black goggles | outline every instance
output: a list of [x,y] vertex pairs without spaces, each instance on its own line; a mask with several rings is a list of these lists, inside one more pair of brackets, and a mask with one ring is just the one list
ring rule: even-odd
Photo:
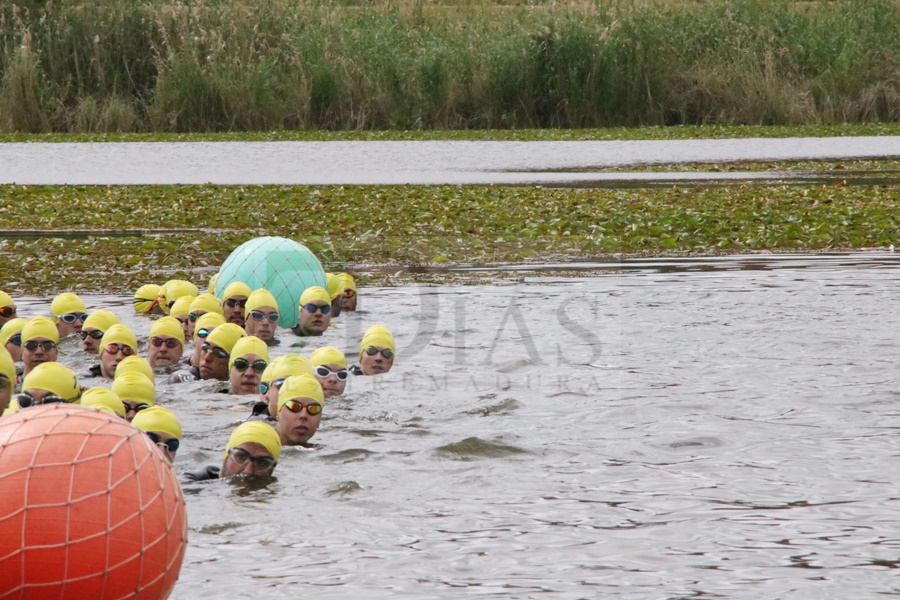
[[17,403],[20,408],[26,408],[37,405],[56,403],[68,403],[70,401],[53,394],[49,394],[39,401],[35,400],[31,395],[25,393],[21,393],[16,396]]
[[242,466],[251,461],[256,469],[265,470],[271,469],[277,464],[275,459],[270,456],[255,456],[241,448],[228,448],[228,456],[238,465]]
[[46,340],[40,342],[32,340],[24,342],[24,348],[30,352],[35,352],[40,348],[44,350],[45,352],[49,352],[57,347],[56,343],[50,340]]
[[253,320],[260,321],[267,319],[271,322],[274,323],[278,321],[279,317],[278,313],[274,312],[272,313],[266,314],[261,311],[255,310],[249,311],[249,315]]
[[380,349],[374,346],[367,346],[364,350],[365,354],[372,356],[376,355],[380,353],[386,360],[390,360],[394,356],[394,352],[388,348]]
[[212,347],[209,342],[205,342],[205,343],[201,345],[201,352],[206,353],[211,353],[215,356],[222,359],[226,359],[230,358],[230,354],[220,347]]
[[155,445],[165,447],[170,454],[175,454],[180,446],[180,441],[177,439],[172,439],[162,442],[160,437],[156,434],[152,432],[144,432],[147,436]]
[[234,308],[238,305],[241,309],[246,307],[247,300],[238,300],[230,298],[224,302],[230,308]]
[[256,373],[261,375],[269,364],[264,360],[260,359],[255,361],[251,364],[249,360],[242,358],[237,358],[233,361],[232,365],[237,371],[242,372],[246,371],[248,368],[252,366],[252,370]]
[[86,340],[88,336],[96,340],[100,340],[104,336],[104,332],[98,329],[95,329],[89,332],[83,330],[78,333],[82,340]]
[[164,344],[167,348],[174,349],[182,344],[175,338],[163,338],[155,336],[150,339],[151,344],[156,347],[162,347]]
[[17,307],[13,306],[5,306],[0,309],[0,316],[5,318],[9,318],[15,316],[17,312]]
[[327,315],[331,312],[331,308],[330,304],[328,305],[320,306],[312,303],[308,303],[304,305],[303,304],[302,309],[307,311],[308,313],[313,314],[318,311],[321,311],[323,315]]

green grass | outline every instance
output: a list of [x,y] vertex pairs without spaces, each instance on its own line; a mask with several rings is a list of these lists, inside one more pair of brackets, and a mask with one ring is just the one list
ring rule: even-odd
[[[365,265],[438,266],[571,259],[600,259],[614,255],[720,254],[763,250],[782,251],[844,250],[887,246],[900,240],[900,214],[896,210],[897,186],[846,186],[685,188],[626,190],[572,190],[537,188],[425,186],[371,187],[233,187],[211,186],[36,187],[8,186],[0,187],[0,220],[43,233],[38,239],[18,238],[7,230],[0,239],[0,279],[8,293],[52,293],[64,290],[131,292],[142,284],[181,276],[202,285],[237,245],[260,235],[286,236],[306,244],[322,261],[326,269],[365,271],[361,283],[384,283],[397,280],[380,275]],[[103,232],[150,228],[168,231],[121,237]],[[60,232],[73,229],[94,231],[79,240]]]
[[301,0],[240,1],[236,0],[15,0],[0,4],[0,131],[93,133],[354,130],[586,129],[675,125],[807,125],[900,122],[900,5],[890,0],[823,2],[752,0],[514,3],[471,0],[438,5],[432,2]]

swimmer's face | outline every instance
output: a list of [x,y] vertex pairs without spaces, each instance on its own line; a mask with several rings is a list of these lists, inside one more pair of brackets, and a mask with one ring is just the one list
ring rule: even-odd
[[[23,360],[22,355],[23,351],[21,343],[18,345],[14,344],[12,341],[8,341],[5,346],[5,347],[10,354],[12,358],[13,362],[20,362]],[[20,339],[22,334],[18,334]]]
[[12,385],[9,379],[4,375],[0,375],[0,416],[5,411],[8,406],[11,399],[12,391]]
[[275,462],[273,456],[263,445],[256,442],[246,442],[231,449],[223,464],[220,474],[220,479],[242,474],[258,477],[270,477],[275,469]]
[[207,340],[201,346],[200,360],[199,364],[200,378],[204,380],[214,379],[224,381],[229,380],[229,356],[227,352],[215,344]]
[[242,327],[245,325],[245,309],[247,298],[246,296],[235,295],[224,300],[223,305],[224,317],[226,322],[234,323]]
[[342,310],[347,311],[355,311],[357,307],[357,295],[356,291],[351,288],[345,288],[344,293],[342,297]]
[[331,307],[332,308],[331,313],[331,318],[337,317],[341,314],[343,303],[343,296],[338,296],[332,300]]
[[[326,303],[320,300],[316,300],[308,303],[299,310],[299,326],[304,336],[320,336],[329,327],[331,315],[330,303]],[[325,314],[322,309],[324,307],[328,309],[328,314]],[[315,311],[313,313],[308,309],[315,307]]]
[[312,405],[320,406],[316,400],[308,397],[298,397],[288,404],[299,412],[294,412],[287,403],[278,412],[276,429],[284,445],[298,445],[307,443],[315,434],[319,426],[322,412],[310,416],[307,406]]
[[106,345],[100,355],[100,361],[101,375],[108,379],[113,379],[119,362],[128,356],[135,355],[134,349],[124,344],[112,344]]
[[[321,385],[325,396],[332,397],[342,395],[345,389],[348,375],[348,369],[340,364],[332,363],[317,366],[313,370],[317,379]],[[324,373],[327,369],[328,373]]]
[[[47,350],[45,347],[50,345],[46,342],[53,342],[49,338],[41,337],[35,337],[23,343],[22,358],[25,368],[25,373],[27,373],[36,366],[44,362],[53,362],[57,360],[58,356],[58,348],[54,342],[51,349]],[[29,345],[34,346],[34,349],[29,349]],[[30,342],[37,342],[36,346]]]
[[8,321],[17,317],[17,308],[15,304],[7,305],[0,308],[0,328]]
[[159,334],[151,337],[148,352],[148,360],[151,366],[164,366],[177,364],[181,358],[184,348],[180,341],[176,338],[168,335]]
[[195,330],[196,322],[198,318],[207,312],[203,310],[192,310],[188,316],[187,329],[185,337],[186,340],[189,340],[193,338]]
[[360,367],[364,375],[374,375],[388,372],[392,366],[395,358],[393,354],[390,359],[386,359],[383,354],[383,350],[389,350],[389,348],[382,346],[369,346],[369,348],[374,348],[379,351],[371,355],[367,350],[362,353],[362,357],[360,363]]
[[[254,363],[262,364],[266,362],[264,358],[256,354],[248,353],[240,355],[236,358],[229,372],[229,379],[231,386],[231,390],[233,394],[247,395],[259,393],[259,387],[261,374],[253,367]],[[243,366],[249,364],[243,371],[239,370],[238,366]]]
[[[245,325],[245,329],[248,335],[255,336],[264,341],[269,341],[274,339],[276,330],[278,312],[276,308],[266,306],[255,309],[246,315]],[[270,319],[276,318],[274,322]],[[260,315],[262,319],[257,319]]]
[[[99,351],[102,337],[100,330],[94,327],[82,327],[82,333],[83,337],[82,346],[83,351],[91,355],[97,355]],[[93,337],[96,335],[101,335],[101,338]]]

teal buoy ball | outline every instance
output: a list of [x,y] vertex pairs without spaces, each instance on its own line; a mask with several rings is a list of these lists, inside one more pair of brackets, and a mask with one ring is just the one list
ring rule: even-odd
[[282,237],[259,237],[246,242],[234,250],[222,265],[215,283],[215,294],[220,298],[228,286],[235,281],[245,282],[252,290],[264,288],[273,294],[278,304],[279,326],[289,328],[297,325],[300,296],[307,287],[316,286],[327,287],[324,269],[315,255],[302,244]]

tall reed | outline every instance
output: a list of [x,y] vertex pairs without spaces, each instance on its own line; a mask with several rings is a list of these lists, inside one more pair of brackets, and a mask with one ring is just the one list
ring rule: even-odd
[[463,0],[457,5],[438,5],[427,2],[295,0],[14,0],[0,5],[0,129],[7,131],[200,131],[291,129],[486,128],[561,127],[719,123],[776,124],[890,121],[900,120],[900,7],[890,0],[856,0],[852,2],[790,2],[786,0],[661,0],[510,5],[486,0]]

